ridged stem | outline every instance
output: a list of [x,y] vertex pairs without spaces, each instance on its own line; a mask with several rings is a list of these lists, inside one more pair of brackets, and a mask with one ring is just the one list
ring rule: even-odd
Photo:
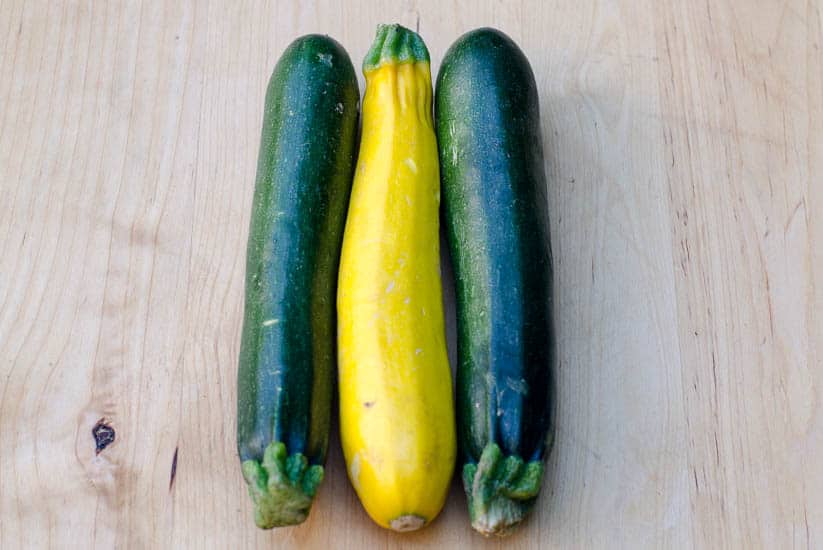
[[262,462],[255,460],[247,460],[242,463],[242,473],[248,485],[249,493],[254,503],[255,523],[262,529],[299,524],[305,520],[310,510],[313,498],[324,474],[323,466],[317,465],[309,465],[305,456],[301,453],[287,454],[285,444],[273,441],[265,450]]
[[544,466],[541,460],[525,463],[523,459],[515,455],[505,456],[494,442],[485,447],[477,464],[470,463],[465,465],[463,471],[463,483],[468,497],[470,518],[473,528],[485,536],[495,535],[505,536],[524,519],[532,507],[541,487]]
[[429,53],[421,37],[416,33],[398,24],[378,25],[375,39],[363,62],[363,71],[367,72],[376,69],[385,62],[395,63],[430,61]]

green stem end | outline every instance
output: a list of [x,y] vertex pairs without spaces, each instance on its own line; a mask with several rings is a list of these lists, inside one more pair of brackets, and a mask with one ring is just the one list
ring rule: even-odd
[[398,24],[378,25],[375,39],[363,62],[363,71],[367,72],[376,69],[384,63],[394,63],[430,61],[429,52],[422,39],[417,33]]
[[254,503],[255,522],[258,527],[265,529],[299,524],[305,520],[310,510],[313,498],[324,474],[323,466],[317,465],[309,465],[305,456],[301,453],[287,454],[285,444],[273,441],[265,450],[262,462],[255,460],[247,460],[242,463],[242,473],[248,485],[249,493]]
[[502,536],[510,534],[514,529],[527,515],[533,506],[540,489],[544,470],[543,462],[538,460],[525,463],[522,458],[514,455],[505,457],[496,443],[490,443],[485,447],[477,464],[467,463],[463,469],[463,482],[468,498],[470,519],[474,529],[485,536],[495,535]]

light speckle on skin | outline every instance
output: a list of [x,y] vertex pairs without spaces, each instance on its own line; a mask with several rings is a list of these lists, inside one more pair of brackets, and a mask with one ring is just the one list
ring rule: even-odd
[[279,324],[280,320],[275,318],[273,319],[269,319],[263,322],[261,326],[267,327],[275,324]]
[[524,395],[528,393],[528,384],[525,379],[514,379],[510,377],[506,377],[506,385],[512,390],[519,394]]
[[407,195],[404,196],[405,200],[410,207],[412,204],[411,198]]
[[360,482],[359,478],[360,470],[360,454],[356,453],[353,458],[350,467],[350,474],[352,482],[356,490],[360,491]]
[[329,54],[318,53],[317,56],[320,62],[328,66],[328,67],[332,67],[333,63],[332,62],[332,56],[333,55]]
[[423,349],[421,348],[417,348],[415,351],[415,355],[418,355],[422,353],[423,351]]
[[406,297],[404,300],[405,305],[410,303],[410,297]]
[[335,109],[337,113],[342,114],[344,111],[344,107],[342,103],[338,102],[336,105]]
[[411,157],[407,157],[404,161],[404,162],[408,167],[412,173],[416,174],[419,171],[415,162]]
[[387,285],[385,293],[389,293],[394,289],[395,285],[395,281],[392,281]]

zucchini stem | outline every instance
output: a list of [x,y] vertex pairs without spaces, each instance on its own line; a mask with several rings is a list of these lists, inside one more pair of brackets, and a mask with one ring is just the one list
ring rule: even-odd
[[248,485],[249,493],[254,503],[255,524],[262,529],[299,524],[305,520],[310,510],[313,498],[324,474],[323,466],[317,465],[309,465],[305,456],[301,453],[287,454],[285,444],[280,442],[271,442],[265,450],[262,463],[257,460],[247,460],[242,463],[242,473]]
[[533,506],[541,486],[544,468],[542,460],[537,460],[526,463],[517,455],[504,456],[497,444],[491,443],[485,447],[477,464],[469,463],[463,466],[463,483],[468,498],[470,518],[473,528],[485,536],[495,535],[504,536],[510,533],[526,516]]
[[430,58],[428,50],[422,39],[417,33],[397,24],[380,24],[377,28],[376,37],[364,60],[363,67],[364,72],[375,70],[384,63],[429,62]]

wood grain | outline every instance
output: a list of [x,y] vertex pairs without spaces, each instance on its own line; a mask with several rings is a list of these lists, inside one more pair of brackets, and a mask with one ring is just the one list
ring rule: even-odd
[[[378,22],[397,21],[418,28],[430,47],[435,71],[448,45],[462,32],[481,25],[495,25],[518,41],[532,62],[540,90],[555,258],[559,396],[557,440],[537,512],[506,548],[821,548],[823,537],[823,239],[823,18],[820,1],[724,0],[626,0],[330,2],[6,2],[0,11],[0,547],[346,548],[503,547],[470,532],[461,488],[456,484],[441,518],[423,532],[399,537],[370,524],[348,483],[335,434],[328,470],[311,517],[302,527],[264,532],[254,529],[234,447],[235,379],[242,306],[244,256],[265,86],[277,57],[294,37],[309,32],[327,32],[342,42],[359,65]],[[117,432],[114,442],[96,455],[92,428],[103,418]]]

